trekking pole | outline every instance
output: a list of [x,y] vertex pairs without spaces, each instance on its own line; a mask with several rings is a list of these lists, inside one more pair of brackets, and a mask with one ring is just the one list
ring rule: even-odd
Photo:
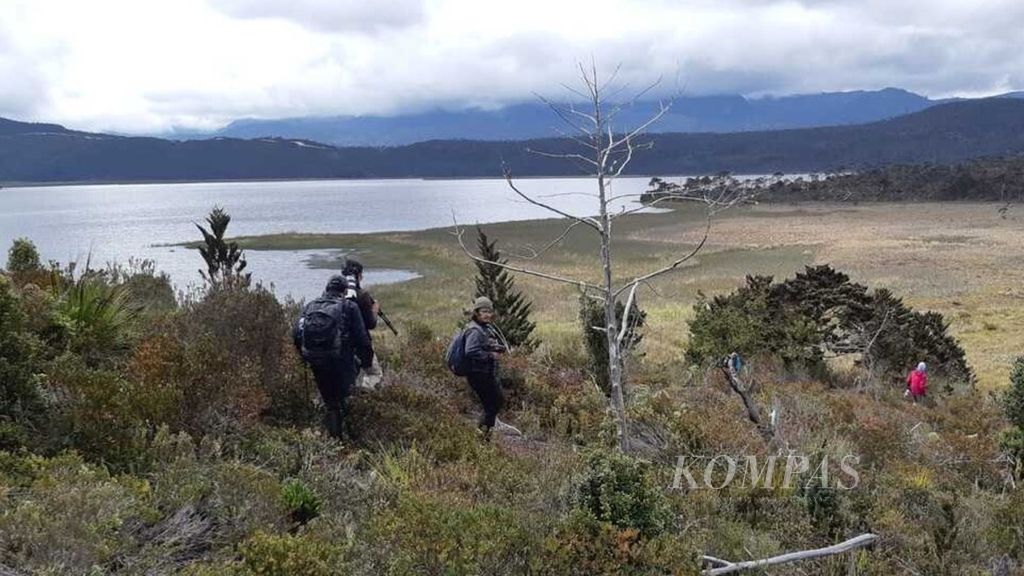
[[388,317],[382,309],[378,308],[378,316],[393,333],[396,336],[398,336],[398,332]]
[[312,405],[313,401],[310,391],[309,380],[309,368],[307,364],[303,361],[303,377],[305,394],[307,403]]

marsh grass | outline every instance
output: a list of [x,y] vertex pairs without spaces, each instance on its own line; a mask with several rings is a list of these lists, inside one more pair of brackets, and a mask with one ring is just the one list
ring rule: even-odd
[[[662,362],[677,359],[686,341],[687,321],[699,290],[712,295],[733,290],[749,273],[786,277],[810,264],[830,264],[868,286],[890,288],[915,308],[942,312],[952,324],[952,333],[961,339],[983,388],[999,388],[1006,380],[1011,362],[1024,338],[1024,250],[1024,213],[1012,210],[1004,218],[993,203],[914,203],[838,204],[808,203],[804,204],[764,204],[736,209],[716,217],[706,250],[691,264],[653,284],[653,290],[641,291],[640,300],[649,315],[644,347],[649,361]],[[424,276],[401,284],[376,287],[374,293],[401,324],[416,321],[457,325],[472,294],[472,264],[460,251],[448,227],[423,231],[364,235],[294,234],[238,238],[241,247],[252,250],[337,249],[358,254],[366,266],[413,269]],[[671,212],[635,215],[618,220],[613,248],[617,277],[625,278],[664,263],[699,239],[701,216],[696,210],[682,209]],[[576,333],[577,289],[521,275],[516,280],[535,305],[539,338],[561,341]],[[597,240],[588,230],[576,229],[540,261],[520,262],[543,270],[595,281],[599,269]],[[490,224],[482,227],[508,256],[526,252],[523,246],[539,247],[560,234],[564,226],[558,219]]]

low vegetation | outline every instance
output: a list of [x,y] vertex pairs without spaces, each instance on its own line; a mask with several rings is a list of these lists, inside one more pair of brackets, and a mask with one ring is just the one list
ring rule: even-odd
[[[490,574],[698,574],[702,553],[736,561],[829,545],[863,532],[877,533],[881,544],[852,557],[858,574],[1010,574],[1024,566],[1021,402],[1024,364],[1019,360],[998,394],[970,385],[970,347],[956,340],[962,318],[931,315],[903,302],[898,286],[868,287],[840,268],[808,268],[799,256],[785,262],[799,274],[746,264],[744,252],[718,245],[695,266],[712,271],[725,265],[753,274],[748,284],[711,278],[714,294],[700,301],[695,287],[667,281],[630,316],[636,321],[627,392],[633,451],[622,454],[593,359],[577,299],[524,282],[517,289],[539,305],[529,314],[541,341],[504,361],[508,419],[525,432],[483,444],[473,430],[474,399],[442,365],[444,345],[474,289],[452,254],[432,248],[430,232],[403,241],[441,263],[434,277],[378,292],[392,310],[422,312],[402,317],[401,336],[374,335],[386,373],[382,389],[353,395],[346,442],[333,441],[320,431],[315,388],[291,347],[287,330],[298,309],[258,285],[228,281],[176,300],[166,278],[145,263],[107,271],[42,264],[22,244],[0,277],[0,572],[19,574]],[[679,456],[705,461],[723,455],[764,459],[793,452],[819,461],[857,456],[858,486],[840,490],[805,470],[789,488],[731,484],[718,491],[676,483]],[[734,350],[749,359],[743,373],[752,400],[777,420],[770,442],[747,417],[742,403],[713,364]],[[929,405],[908,403],[902,396],[902,371],[923,355],[952,385],[936,386]],[[659,213],[640,226],[623,219],[621,256],[643,258],[654,244],[641,236],[671,219]],[[798,574],[848,574],[848,557],[800,563]],[[723,223],[725,229],[760,217],[749,211]],[[467,280],[437,289],[450,270]],[[553,266],[577,266],[568,236],[569,253]],[[504,227],[495,226],[491,236],[505,242]]]

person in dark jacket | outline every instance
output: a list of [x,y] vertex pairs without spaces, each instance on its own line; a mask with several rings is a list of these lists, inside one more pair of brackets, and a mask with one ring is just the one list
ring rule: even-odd
[[[340,438],[342,434],[346,399],[356,378],[359,366],[369,366],[373,357],[372,343],[363,321],[363,317],[356,303],[345,298],[348,285],[343,276],[332,276],[329,281],[322,296],[306,305],[302,315],[293,329],[293,340],[296,347],[311,369],[326,410],[324,424],[331,437]],[[341,337],[337,339],[338,344],[327,351],[311,349],[305,323],[315,311],[322,311],[334,318]]]
[[469,363],[467,374],[467,381],[480,400],[484,411],[478,424],[485,440],[489,440],[499,412],[505,402],[498,381],[498,361],[500,354],[505,352],[491,324],[494,317],[493,304],[487,297],[478,297],[474,303],[472,319],[466,329],[465,356]]
[[370,293],[361,287],[364,268],[360,262],[351,259],[347,259],[342,273],[348,283],[347,297],[354,300],[362,313],[364,324],[367,330],[373,330],[377,327],[379,306]]
[[[355,302],[358,306],[362,315],[365,327],[369,331],[374,330],[378,324],[379,305],[368,291],[362,288],[361,284],[363,279],[363,267],[361,263],[352,259],[347,259],[343,270],[343,274],[348,283],[348,289],[345,297]],[[363,365],[357,378],[356,385],[363,388],[374,389],[378,386],[382,378],[382,371],[378,360],[374,355],[372,362]]]

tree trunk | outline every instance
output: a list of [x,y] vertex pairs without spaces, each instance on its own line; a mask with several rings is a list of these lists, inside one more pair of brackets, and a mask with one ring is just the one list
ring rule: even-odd
[[601,240],[601,256],[603,271],[604,293],[605,329],[607,342],[609,378],[612,408],[615,416],[620,449],[624,452],[629,452],[630,448],[628,423],[623,390],[624,381],[622,367],[622,354],[619,341],[615,306],[616,302],[612,280],[611,231],[611,220],[607,208],[607,200],[604,173],[598,172],[598,181],[600,204],[600,220],[602,229]]

